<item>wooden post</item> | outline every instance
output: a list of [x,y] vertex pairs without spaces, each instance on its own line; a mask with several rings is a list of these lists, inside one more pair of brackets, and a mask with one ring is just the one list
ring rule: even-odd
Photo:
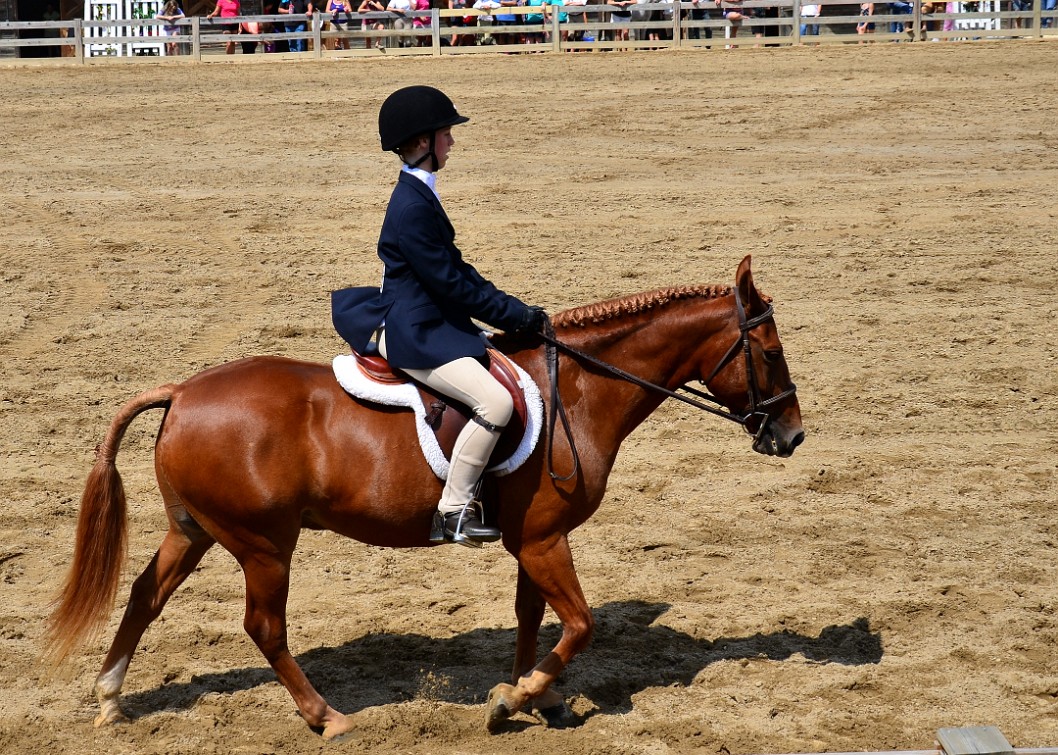
[[322,34],[322,24],[320,11],[314,10],[312,18],[312,37],[314,52],[314,57],[318,59],[322,57],[323,53]]
[[1032,20],[1033,30],[1037,38],[1043,38],[1042,22],[1042,18],[1041,14],[1042,10],[1042,0],[1034,0],[1033,5],[1033,13]]
[[914,41],[924,41],[924,37],[922,20],[921,3],[917,0],[911,0],[913,8],[913,19]]
[[75,58],[77,62],[83,64],[85,61],[84,36],[83,19],[78,18],[74,20],[74,40]]
[[431,9],[431,44],[434,57],[440,57],[441,53],[441,40],[440,13],[438,7]]
[[672,0],[672,5],[673,9],[672,13],[673,17],[672,28],[672,47],[677,48],[682,47],[682,4],[681,0]]
[[192,39],[192,50],[191,55],[193,60],[200,63],[202,59],[201,40],[201,17],[196,15],[191,17]]
[[550,5],[549,8],[551,26],[550,30],[552,43],[551,47],[553,52],[562,52],[560,21],[559,23],[559,9],[561,6]]
[[[802,18],[801,17],[801,0],[793,0],[791,12],[793,16],[792,41],[792,45],[798,45],[802,44],[801,33]],[[820,16],[815,19],[818,22]]]

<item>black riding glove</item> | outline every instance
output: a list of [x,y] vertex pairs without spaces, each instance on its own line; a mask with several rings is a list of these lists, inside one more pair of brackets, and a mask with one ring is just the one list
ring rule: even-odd
[[542,331],[544,324],[549,321],[549,317],[543,308],[538,306],[528,306],[516,331],[526,333],[527,332],[538,333]]

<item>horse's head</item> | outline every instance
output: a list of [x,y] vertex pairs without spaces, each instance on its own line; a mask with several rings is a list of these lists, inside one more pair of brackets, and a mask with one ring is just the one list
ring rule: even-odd
[[747,255],[738,267],[729,322],[716,342],[720,345],[718,349],[710,349],[705,363],[711,371],[705,382],[715,397],[734,413],[744,418],[745,429],[754,436],[753,449],[762,454],[789,457],[804,438],[799,405],[773,318],[771,304],[756,290],[751,271],[751,258]]

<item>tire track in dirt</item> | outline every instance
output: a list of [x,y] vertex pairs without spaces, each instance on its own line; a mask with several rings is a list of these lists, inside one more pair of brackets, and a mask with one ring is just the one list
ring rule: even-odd
[[[30,312],[27,325],[15,333],[8,341],[6,351],[13,355],[33,356],[45,350],[68,330],[75,325],[84,312],[96,311],[108,295],[107,283],[89,270],[94,259],[92,243],[84,234],[70,232],[68,220],[50,208],[48,202],[29,197],[20,199],[8,196],[5,201],[13,215],[33,217],[35,226],[48,229],[49,236],[41,238],[52,254],[48,269],[59,273],[48,289],[45,304]],[[32,250],[26,249],[27,258],[32,259],[34,255]]]
[[[263,316],[267,299],[266,289],[252,284],[252,279],[240,276],[233,281],[225,281],[218,293],[218,300],[211,304],[210,310],[221,315],[204,321],[190,339],[178,344],[178,353],[187,364],[206,367],[233,356],[225,351],[249,331],[258,330],[264,320]],[[202,230],[205,235],[203,246],[212,248],[217,255],[230,259],[242,259],[248,255],[248,250],[244,244],[224,227],[208,227]]]

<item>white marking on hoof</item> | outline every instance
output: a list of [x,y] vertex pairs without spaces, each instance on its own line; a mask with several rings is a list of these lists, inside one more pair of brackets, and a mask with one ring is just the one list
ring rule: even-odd
[[512,716],[516,709],[509,700],[515,690],[513,686],[506,684],[500,684],[490,690],[486,706],[486,728],[491,734],[499,731],[503,723]]
[[94,727],[99,728],[111,725],[126,723],[130,720],[126,714],[122,711],[117,702],[113,700],[109,700],[102,705],[102,710],[98,716],[94,719]]

